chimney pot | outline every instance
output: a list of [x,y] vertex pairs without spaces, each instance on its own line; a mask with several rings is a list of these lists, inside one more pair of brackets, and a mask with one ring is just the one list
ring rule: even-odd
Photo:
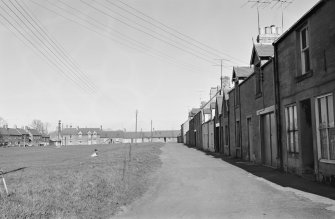
[[270,34],[271,32],[271,27],[265,27],[265,34]]
[[281,27],[276,27],[277,31],[277,34],[281,34],[282,32],[282,31]]

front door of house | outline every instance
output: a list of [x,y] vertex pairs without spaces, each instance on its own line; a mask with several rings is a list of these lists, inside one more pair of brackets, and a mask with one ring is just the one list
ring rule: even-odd
[[274,113],[269,113],[262,116],[261,115],[261,120],[262,128],[261,126],[262,138],[262,158],[263,164],[268,166],[277,167],[277,143],[276,128],[275,117]]
[[249,161],[253,160],[251,158],[253,148],[252,150],[252,133],[251,118],[247,118],[247,133],[248,137],[247,135],[248,139],[248,154],[247,152],[248,159]]

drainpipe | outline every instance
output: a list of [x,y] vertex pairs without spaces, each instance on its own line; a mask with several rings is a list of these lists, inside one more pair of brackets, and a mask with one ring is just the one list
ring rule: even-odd
[[273,64],[274,72],[274,79],[275,107],[277,130],[277,139],[278,151],[278,155],[280,159],[280,169],[284,171],[283,156],[282,135],[281,130],[282,130],[281,115],[280,111],[281,107],[280,98],[280,93],[279,84],[280,86],[278,67],[278,60],[277,45],[275,44],[273,44],[274,48],[274,60]]

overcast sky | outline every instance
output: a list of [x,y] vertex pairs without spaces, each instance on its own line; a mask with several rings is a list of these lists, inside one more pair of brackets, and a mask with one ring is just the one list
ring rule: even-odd
[[[0,3],[0,73],[1,77],[0,96],[0,115],[11,125],[23,126],[30,124],[33,119],[38,119],[51,124],[51,129],[55,128],[59,119],[66,125],[85,127],[100,127],[112,129],[125,129],[132,132],[135,128],[135,112],[138,108],[138,129],[150,130],[150,119],[155,129],[179,129],[181,124],[187,119],[187,111],[193,107],[199,107],[201,100],[208,100],[210,87],[219,86],[220,70],[217,58],[229,59],[223,71],[224,76],[231,76],[232,66],[249,64],[253,39],[257,38],[257,17],[256,8],[250,3],[241,7],[247,0],[94,0],[48,0],[6,0]],[[317,0],[296,0],[284,10],[284,30],[295,22],[317,2]],[[260,9],[260,23],[262,27],[272,25],[281,26],[281,10],[277,7]]]

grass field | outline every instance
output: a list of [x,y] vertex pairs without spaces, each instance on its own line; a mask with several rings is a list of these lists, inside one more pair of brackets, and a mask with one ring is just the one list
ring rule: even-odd
[[[52,147],[8,148],[0,148],[0,167],[6,172],[5,177],[10,196],[6,198],[2,183],[0,182],[1,193],[0,202],[0,217],[5,218],[107,218],[119,211],[121,206],[127,205],[143,194],[150,185],[150,176],[161,164],[159,157],[161,144],[157,143],[131,145],[131,160],[129,156],[129,144],[104,145],[70,146],[60,148]],[[89,157],[95,148],[98,149],[99,156],[94,158]]]

